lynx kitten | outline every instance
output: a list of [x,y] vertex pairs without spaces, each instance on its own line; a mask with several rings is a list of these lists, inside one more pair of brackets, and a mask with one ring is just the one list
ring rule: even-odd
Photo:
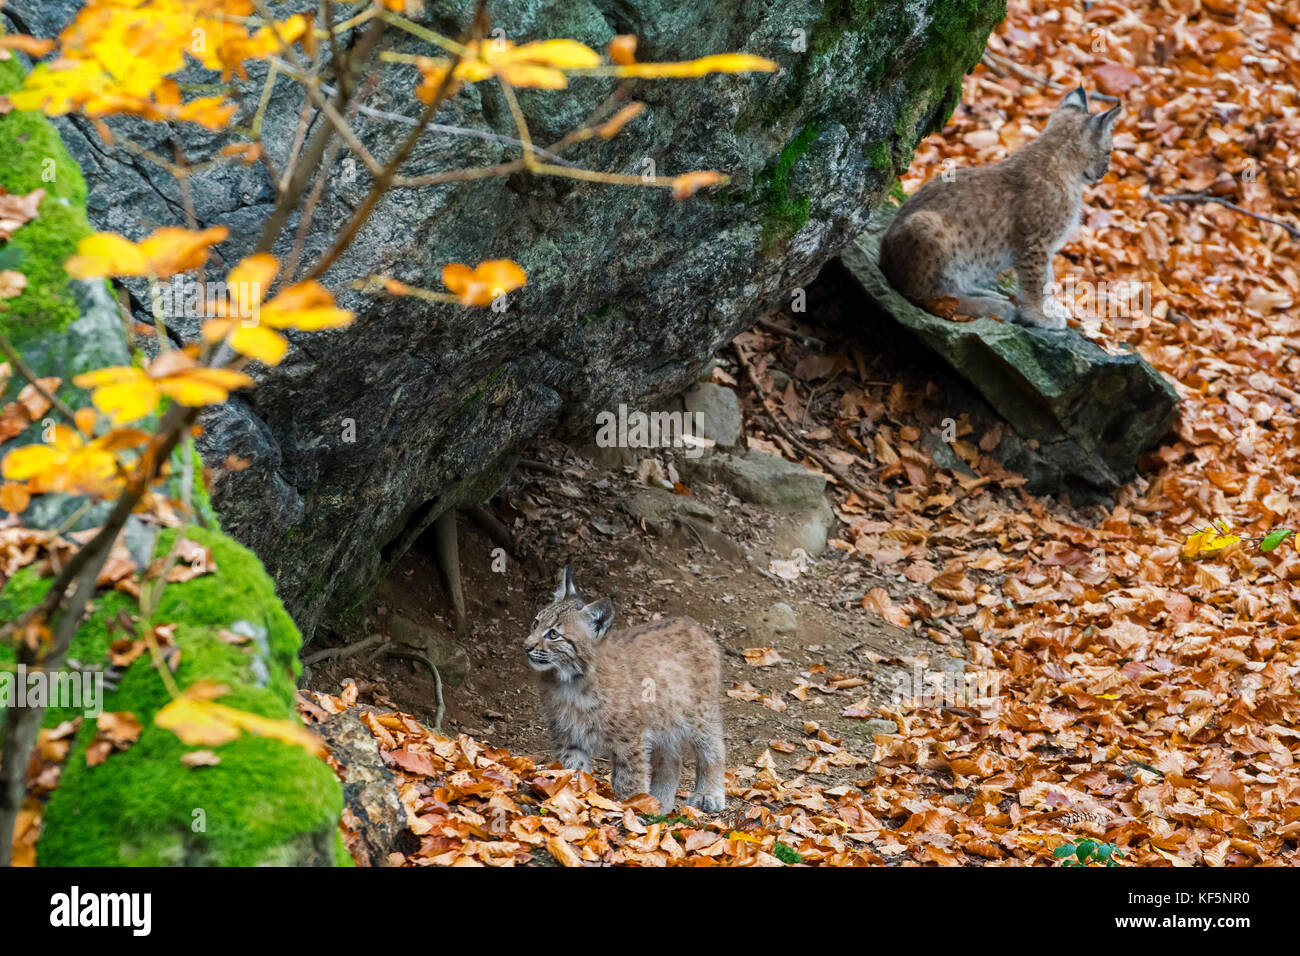
[[682,618],[609,632],[614,610],[609,596],[587,605],[578,595],[568,566],[560,574],[553,602],[538,614],[525,645],[530,666],[539,673],[543,712],[562,763],[568,768],[590,770],[592,755],[609,753],[612,759],[612,787],[622,799],[644,791],[656,797],[664,814],[675,805],[684,745],[691,745],[696,757],[696,788],[687,803],[708,812],[720,812],[725,806],[725,758],[719,697],[720,657],[715,641],[694,621]]
[[[883,236],[880,266],[897,291],[916,303],[945,296],[956,297],[959,311],[973,315],[994,315],[1045,328],[1064,329],[1069,311],[1049,294],[1053,281],[1052,258],[1080,221],[1083,185],[1098,183],[1106,173],[1112,148],[1112,132],[1120,107],[1092,115],[1082,86],[1068,95],[1052,114],[1041,135],[997,164],[958,171],[953,179],[932,179],[904,203]],[[1013,266],[1017,276],[1019,308],[993,288],[997,274]]]

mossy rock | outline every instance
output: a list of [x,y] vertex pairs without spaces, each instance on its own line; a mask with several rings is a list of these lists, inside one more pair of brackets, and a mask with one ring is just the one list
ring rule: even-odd
[[[153,725],[154,716],[170,696],[147,654],[128,666],[116,690],[105,693],[103,710],[131,712],[144,728],[136,744],[95,766],[87,766],[84,750],[95,734],[94,718],[84,719],[46,812],[37,852],[41,865],[327,865],[348,861],[337,836],[343,793],[329,765],[298,747],[248,734],[215,749],[220,764],[189,769],[180,760],[190,750],[176,735]],[[255,555],[218,532],[190,528],[186,537],[211,549],[218,570],[165,588],[153,624],[176,623],[174,639],[182,654],[175,679],[182,689],[201,679],[219,681],[231,689],[220,703],[269,718],[296,720],[295,694],[300,636]],[[134,601],[118,591],[98,596],[68,655],[85,666],[107,664],[108,624],[119,612],[135,610]],[[43,597],[51,582],[26,567],[0,589],[0,620],[11,620]],[[221,640],[218,632],[232,628],[257,635],[242,646]],[[65,707],[46,712],[46,727],[78,715]],[[177,532],[169,528],[159,534],[155,553],[165,554]],[[0,663],[13,661],[13,647],[0,647]]]
[[880,240],[896,208],[881,208],[865,231],[846,246],[839,261],[879,308],[968,382],[989,406],[1012,427],[990,454],[1006,467],[1028,477],[1028,490],[1037,493],[1077,492],[1087,501],[1089,489],[1108,491],[1133,478],[1140,457],[1166,438],[1178,417],[1178,399],[1173,387],[1134,350],[1111,354],[1073,330],[1045,330],[984,318],[959,323],[931,314],[909,302],[893,289],[878,267]]
[[[77,291],[61,266],[75,251],[78,241],[91,231],[85,211],[86,186],[77,163],[71,158],[53,125],[40,113],[13,110],[0,116],[0,185],[11,194],[27,194],[38,188],[46,191],[35,218],[15,231],[5,247],[21,250],[22,260],[15,268],[29,280],[23,293],[7,302],[8,309],[0,315],[0,328],[18,347],[44,332],[63,330],[83,313]],[[21,84],[25,72],[17,56],[0,62],[0,93],[9,93]]]

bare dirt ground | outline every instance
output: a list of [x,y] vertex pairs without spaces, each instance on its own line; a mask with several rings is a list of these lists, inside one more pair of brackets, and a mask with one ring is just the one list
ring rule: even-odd
[[[407,619],[462,648],[469,661],[464,682],[445,688],[444,732],[461,732],[545,763],[554,758],[540,717],[537,690],[521,647],[534,614],[549,601],[556,571],[570,562],[584,598],[616,595],[616,628],[676,615],[692,617],[710,629],[724,650],[725,717],[731,786],[740,785],[768,759],[783,778],[804,772],[825,787],[869,779],[874,733],[890,733],[888,704],[914,696],[943,674],[951,688],[967,666],[960,630],[947,621],[915,621],[907,628],[893,626],[863,602],[873,588],[884,588],[896,603],[935,602],[936,595],[885,563],[876,565],[836,537],[847,521],[861,520],[862,503],[833,483],[826,492],[837,516],[829,547],[791,581],[772,572],[772,561],[788,561],[791,516],[742,502],[726,489],[704,480],[688,482],[690,495],[659,494],[670,506],[666,520],[648,522],[629,513],[628,501],[648,491],[631,466],[607,468],[556,439],[538,440],[490,507],[514,532],[523,561],[509,560],[502,571],[493,571],[494,542],[466,517],[460,520],[460,560],[469,607],[469,632],[458,637],[429,533],[405,556],[365,610],[324,643],[386,632],[395,616]],[[809,289],[809,313],[775,315],[772,321],[839,341],[825,350],[853,356],[832,378],[808,389],[800,419],[804,435],[832,422],[844,388],[888,385],[893,396],[887,416],[897,430],[934,431],[963,408],[962,388],[916,354],[911,344],[865,333],[860,321],[867,304],[834,266]],[[345,677],[359,680],[363,699],[413,714],[432,724],[438,690],[425,664],[370,652],[313,667],[307,686],[334,692]],[[814,343],[757,329],[749,335],[766,345],[759,376],[770,388],[792,378],[801,360],[823,350]],[[746,433],[761,443],[753,418],[766,415],[731,352],[723,352],[720,378],[737,380],[746,414]],[[798,626],[776,633],[759,618],[778,602],[793,610]],[[838,744],[822,759],[802,743],[817,727]],[[834,435],[823,447],[853,452],[852,443]]]

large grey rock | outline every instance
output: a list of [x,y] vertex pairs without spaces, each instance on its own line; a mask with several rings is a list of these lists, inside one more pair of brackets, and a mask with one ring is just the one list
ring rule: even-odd
[[917,337],[971,384],[1014,429],[992,453],[1008,467],[1028,475],[1031,491],[1052,492],[1067,489],[1077,481],[1099,489],[1111,489],[1133,477],[1139,456],[1159,443],[1177,419],[1177,393],[1136,351],[1110,354],[1075,331],[1032,328],[987,318],[958,323],[934,315],[909,303],[893,289],[878,268],[879,238],[889,218],[884,212],[841,253],[841,263],[886,314]]
[[752,448],[743,458],[719,453],[711,457],[715,478],[730,489],[742,500],[766,507],[785,510],[813,510],[824,504],[825,477],[777,456]]
[[[783,64],[780,72],[634,85],[648,110],[612,141],[592,140],[570,150],[566,158],[602,170],[639,171],[648,157],[662,174],[717,168],[732,175],[732,185],[677,204],[662,190],[612,187],[525,176],[390,193],[325,279],[359,320],[348,329],[300,336],[280,367],[258,373],[261,385],[206,416],[204,451],[215,464],[231,454],[252,460],[249,468],[222,476],[213,494],[225,527],[260,554],[304,631],[363,598],[423,527],[450,508],[483,500],[495,489],[530,436],[555,427],[589,439],[597,413],[623,404],[646,409],[689,384],[711,354],[760,313],[808,282],[865,220],[922,135],[942,124],[959,98],[961,74],[978,61],[991,28],[1004,16],[1004,0],[937,0],[872,4],[822,0],[729,0],[692,4],[644,0],[519,0],[489,5],[497,24],[511,40],[563,35],[602,48],[616,33],[636,33],[641,60],[673,60],[734,49],[765,55]],[[184,222],[184,201],[170,175],[122,149],[107,149],[90,123],[76,116],[59,122],[69,147],[86,170],[91,221],[136,239],[158,225]],[[357,294],[350,282],[373,272],[434,288],[444,263],[516,258],[530,278],[502,313]],[[211,265],[214,273],[250,252],[276,197],[262,165],[205,168],[190,180],[199,223],[226,224],[232,233]],[[579,79],[564,91],[521,91],[535,140],[548,144],[579,125],[614,87],[604,79]],[[322,251],[371,186],[368,172],[343,150],[304,244],[308,261]],[[405,171],[416,175],[513,159],[516,147],[491,139],[429,135],[414,150]],[[438,117],[442,123],[511,137],[516,132],[499,89],[491,82],[467,86]],[[190,125],[157,125],[109,120],[139,145],[172,156],[172,141],[192,159],[204,158],[225,141]],[[281,167],[294,139],[301,101],[296,85],[281,78],[274,86],[264,128],[269,156]],[[2,14],[19,31],[54,36],[77,7],[76,0],[9,0]],[[367,108],[414,116],[413,72],[388,69],[388,78],[365,102]],[[382,160],[408,126],[364,112],[351,123]],[[474,2],[426,4],[430,24],[454,35],[464,29]],[[384,45],[400,51],[429,52],[412,38],[394,32]],[[257,103],[266,67],[250,70],[248,101]],[[276,252],[286,257],[298,222],[293,219]],[[276,5],[278,13],[318,6],[304,0]],[[197,322],[181,320],[175,334],[192,339]]]

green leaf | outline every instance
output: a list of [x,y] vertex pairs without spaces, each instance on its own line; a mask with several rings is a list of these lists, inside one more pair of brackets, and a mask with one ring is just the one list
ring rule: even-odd
[[1267,552],[1274,550],[1293,533],[1291,529],[1279,528],[1269,533],[1260,544],[1260,550]]
[[1054,849],[1053,854],[1054,858],[1061,858],[1071,856],[1075,854],[1076,849],[1073,844],[1064,844]]
[[24,253],[22,248],[15,246],[6,246],[0,250],[0,270],[14,269],[22,262]]

